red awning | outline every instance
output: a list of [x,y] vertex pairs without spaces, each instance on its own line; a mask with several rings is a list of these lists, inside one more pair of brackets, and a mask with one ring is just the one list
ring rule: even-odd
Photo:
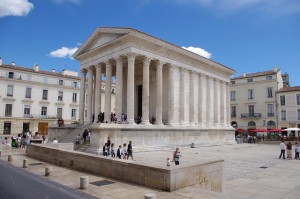
[[253,129],[249,130],[249,132],[268,132],[268,130],[266,129]]
[[268,132],[283,132],[283,129],[274,129],[276,128],[268,130]]
[[247,131],[244,129],[239,128],[235,130],[236,132],[241,133],[245,133]]

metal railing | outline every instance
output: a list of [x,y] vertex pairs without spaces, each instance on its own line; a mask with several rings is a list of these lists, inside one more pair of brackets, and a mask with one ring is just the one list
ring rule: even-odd
[[262,114],[260,113],[242,113],[241,116],[241,118],[260,118]]

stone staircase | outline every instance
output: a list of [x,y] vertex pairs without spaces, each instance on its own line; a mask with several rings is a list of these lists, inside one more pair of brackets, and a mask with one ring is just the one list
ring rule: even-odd
[[87,150],[90,146],[90,142],[89,141],[85,141],[87,142],[85,143],[84,144],[82,139],[79,145],[75,145],[74,150],[77,151],[82,152],[86,152]]
[[59,138],[58,139],[60,143],[70,143],[70,142],[74,143],[75,138],[79,133],[81,137],[84,131],[87,127],[88,126],[81,126],[79,127],[78,127],[72,131],[72,132],[65,135]]

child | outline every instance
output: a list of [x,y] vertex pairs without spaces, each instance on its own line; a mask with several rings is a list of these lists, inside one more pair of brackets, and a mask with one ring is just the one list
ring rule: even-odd
[[166,160],[167,166],[170,166],[170,163],[171,161],[169,157],[168,156]]
[[126,159],[127,158],[127,154],[126,143],[124,143],[123,146],[122,151],[123,159]]

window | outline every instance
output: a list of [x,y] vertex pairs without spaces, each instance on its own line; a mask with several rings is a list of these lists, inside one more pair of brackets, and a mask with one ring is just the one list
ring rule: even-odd
[[280,97],[280,104],[281,106],[285,106],[285,96],[283,95],[281,96]]
[[58,119],[62,119],[62,113],[63,109],[61,108],[57,108],[57,117]]
[[268,87],[267,90],[267,98],[273,98],[273,88],[272,87]]
[[74,88],[77,88],[78,87],[78,83],[77,82],[73,82],[72,84]]
[[248,106],[249,116],[252,116],[253,118],[254,114],[254,105],[250,105]]
[[274,117],[274,104],[267,104],[267,111],[268,117]]
[[286,111],[285,110],[281,110],[281,120],[286,120]]
[[7,88],[7,96],[11,96],[12,97],[13,96],[13,92],[14,86],[12,85],[8,85]]
[[234,82],[232,79],[231,84],[235,84],[235,80]]
[[272,76],[266,76],[266,80],[272,80]]
[[31,98],[31,94],[32,88],[26,87],[26,91],[25,98],[29,98],[30,99]]
[[43,117],[47,116],[47,107],[42,107],[41,110],[41,116],[45,116]]
[[59,79],[59,85],[63,86],[64,85],[64,81],[61,79]]
[[5,117],[12,117],[12,104],[6,104],[5,109]]
[[60,91],[58,93],[58,101],[63,101],[63,93],[64,92]]
[[43,100],[47,100],[48,98],[48,90],[43,90],[43,94],[42,98]]
[[30,117],[30,105],[24,105],[24,117]]
[[231,91],[231,101],[235,101],[236,99],[236,92],[235,91]]
[[248,89],[248,99],[254,99],[253,93],[253,89]]
[[298,109],[297,112],[298,120],[300,120],[300,109]]
[[76,120],[76,109],[72,109],[71,114],[71,118],[72,120]]
[[72,100],[73,103],[77,103],[77,93],[73,93]]
[[300,94],[297,94],[296,97],[297,105],[300,105]]
[[249,78],[248,77],[247,82],[253,82],[253,78]]
[[14,72],[9,72],[8,77],[8,78],[13,79],[14,79]]
[[234,118],[236,117],[236,106],[231,106],[231,117]]

